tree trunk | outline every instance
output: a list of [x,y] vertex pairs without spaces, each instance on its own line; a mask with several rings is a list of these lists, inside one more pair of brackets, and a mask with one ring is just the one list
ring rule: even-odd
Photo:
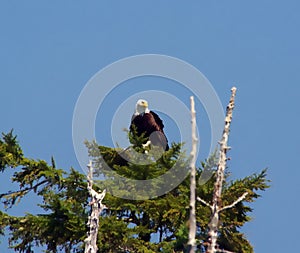
[[192,136],[192,149],[191,153],[190,172],[190,206],[189,227],[189,232],[188,251],[189,253],[193,253],[195,252],[196,242],[196,209],[195,205],[196,199],[196,165],[195,167],[196,159],[197,146],[196,125],[196,114],[194,101],[194,97],[192,96],[190,97],[191,105],[191,114]]

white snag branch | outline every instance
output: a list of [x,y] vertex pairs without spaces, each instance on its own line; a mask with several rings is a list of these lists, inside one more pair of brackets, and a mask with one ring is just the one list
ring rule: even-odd
[[233,207],[239,203],[240,202],[244,200],[248,194],[248,192],[245,192],[244,194],[231,204],[223,207],[220,209],[219,208],[219,212],[223,211],[224,210],[229,209]]
[[188,253],[193,253],[195,252],[196,240],[195,241],[196,233],[196,209],[195,205],[196,199],[196,165],[195,167],[196,160],[197,144],[198,140],[196,134],[196,114],[194,101],[194,97],[192,96],[190,97],[191,107],[191,115],[192,137],[192,146],[190,166],[190,206],[189,227]]
[[104,199],[106,193],[106,189],[102,193],[98,193],[92,188],[93,186],[93,171],[92,162],[90,161],[88,165],[87,188],[91,198],[91,203],[90,201],[91,208],[91,212],[89,216],[87,226],[88,224],[89,230],[87,233],[87,237],[85,240],[85,253],[96,253],[98,249],[97,246],[97,240],[99,224],[99,217],[101,213],[106,207],[102,204],[102,200]]
[[229,148],[227,145],[230,131],[230,126],[232,118],[233,111],[235,103],[236,88],[234,86],[231,90],[231,97],[228,105],[226,111],[225,124],[221,140],[219,143],[220,147],[219,155],[219,159],[216,174],[216,181],[214,185],[214,189],[212,202],[211,207],[212,214],[211,215],[210,221],[208,225],[209,229],[208,235],[210,240],[208,246],[207,253],[213,253],[218,252],[217,245],[218,232],[219,220],[219,213],[221,210],[221,196],[227,159],[226,155]]

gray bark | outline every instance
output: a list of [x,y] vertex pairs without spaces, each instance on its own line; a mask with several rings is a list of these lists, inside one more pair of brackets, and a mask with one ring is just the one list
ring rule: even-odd
[[97,240],[99,224],[99,217],[101,213],[106,207],[102,203],[103,198],[105,197],[106,191],[105,189],[102,193],[98,193],[92,188],[93,186],[93,171],[92,162],[90,161],[88,165],[87,188],[89,192],[91,199],[90,206],[91,204],[91,212],[89,216],[87,226],[88,224],[89,230],[87,233],[87,237],[85,240],[85,253],[96,253],[98,249],[97,246]]

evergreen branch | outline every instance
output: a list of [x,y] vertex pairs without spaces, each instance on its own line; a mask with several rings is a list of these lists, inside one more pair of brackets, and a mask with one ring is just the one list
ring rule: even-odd
[[21,190],[14,191],[10,191],[6,193],[0,194],[0,198],[6,197],[11,195],[14,194],[19,193],[23,193],[27,191],[36,190],[37,188],[38,187],[43,184],[47,182],[48,181],[47,179],[42,181],[41,182],[36,184],[36,185],[29,187],[27,187]]
[[233,207],[240,202],[243,201],[248,194],[248,192],[246,192],[235,201],[231,204],[223,207],[222,208],[217,211],[220,212],[226,209],[232,208]]
[[[9,199],[9,198],[11,199],[11,203],[10,206],[12,206],[15,202],[17,198],[22,198],[24,195],[33,190],[36,191],[39,186],[43,185],[43,184],[48,182],[49,185],[48,179],[46,179],[38,183],[33,186],[24,188],[25,189],[14,191],[10,191],[6,193],[0,194],[0,199],[4,198]],[[6,203],[10,203],[10,201],[8,200],[7,199],[4,203],[6,206]]]

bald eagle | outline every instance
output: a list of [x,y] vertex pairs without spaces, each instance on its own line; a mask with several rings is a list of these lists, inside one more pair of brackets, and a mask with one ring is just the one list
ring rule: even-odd
[[164,126],[163,122],[155,112],[149,110],[148,105],[148,101],[141,99],[136,102],[135,112],[132,117],[131,121],[130,130],[131,134],[135,129],[138,136],[141,136],[144,132],[145,136],[149,140],[142,146],[147,146],[150,144],[161,147],[165,150],[169,150],[168,141],[163,130]]

